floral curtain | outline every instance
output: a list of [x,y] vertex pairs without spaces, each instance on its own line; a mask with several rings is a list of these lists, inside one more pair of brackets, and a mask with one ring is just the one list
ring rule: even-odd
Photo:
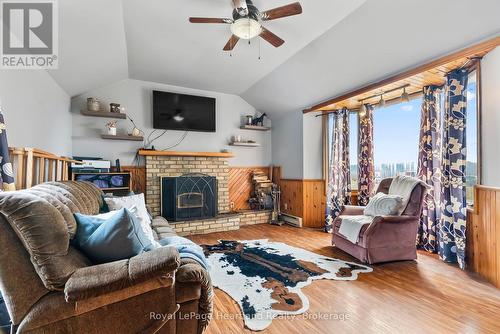
[[438,249],[437,240],[437,227],[439,223],[440,215],[441,189],[441,146],[442,133],[441,120],[442,116],[441,111],[441,89],[435,86],[424,87],[423,94],[423,99],[421,111],[421,125],[419,145],[418,172],[419,179],[423,181],[429,186],[427,194],[423,205],[423,209],[418,232],[418,243],[419,247],[429,252],[437,253]]
[[327,194],[327,203],[325,225],[325,231],[329,233],[333,233],[333,221],[340,213],[342,205],[350,204],[351,181],[350,174],[349,149],[349,112],[346,108],[328,116],[333,123],[331,137],[331,148],[329,166],[329,176]]
[[0,105],[0,190],[11,191],[15,190],[14,178],[12,165],[10,161],[9,149],[7,140],[6,127],[3,114]]
[[466,156],[466,115],[467,97],[466,92],[468,75],[466,70],[456,70],[448,75],[445,94],[445,110],[443,128],[442,184],[441,195],[441,216],[438,228],[439,256],[444,262],[458,262],[460,268],[465,269],[466,211],[467,207],[465,182]]
[[373,106],[366,104],[366,111],[365,115],[359,115],[359,129],[358,166],[358,205],[365,206],[369,203],[369,199],[373,192],[374,182],[374,170],[373,147]]

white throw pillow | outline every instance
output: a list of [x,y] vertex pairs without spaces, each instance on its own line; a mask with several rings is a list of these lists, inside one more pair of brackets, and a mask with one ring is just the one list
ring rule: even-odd
[[149,214],[146,207],[145,202],[144,194],[137,194],[139,195],[134,195],[122,197],[114,197],[104,198],[110,210],[117,210],[125,208],[131,211],[140,221],[142,229],[145,234],[154,246],[160,246],[156,240],[155,240],[151,226],[151,222]]
[[378,193],[371,198],[368,204],[364,210],[364,215],[371,216],[399,215],[400,210],[403,204],[403,199],[401,196],[393,195],[389,195],[382,193]]

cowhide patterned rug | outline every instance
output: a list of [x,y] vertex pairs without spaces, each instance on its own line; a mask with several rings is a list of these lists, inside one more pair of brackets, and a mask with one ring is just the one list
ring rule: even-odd
[[369,267],[347,262],[313,253],[300,248],[292,247],[282,243],[265,240],[252,240],[248,241],[221,241],[216,245],[202,245],[210,266],[210,273],[214,286],[228,293],[240,305],[246,327],[252,330],[262,330],[268,327],[274,318],[281,315],[296,315],[304,313],[309,307],[309,302],[306,296],[302,293],[301,289],[316,280],[322,279],[343,280],[356,280],[358,273],[367,273],[373,270]]

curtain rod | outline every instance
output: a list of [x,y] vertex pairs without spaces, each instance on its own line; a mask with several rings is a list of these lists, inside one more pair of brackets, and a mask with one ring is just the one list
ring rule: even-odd
[[388,90],[380,92],[382,93],[375,94],[365,98],[357,100],[360,102],[371,99],[375,97],[377,97],[383,95],[399,90],[404,89],[410,86],[410,84],[406,84],[401,86]]
[[[338,110],[332,110],[327,112],[323,112],[315,116],[316,117],[320,117],[335,113],[336,113],[341,109],[336,109]],[[386,101],[386,106],[389,105],[396,104],[399,100],[400,102],[400,97],[396,97],[394,98]],[[422,91],[420,91],[409,94],[410,99],[416,98],[422,95]],[[351,112],[359,112],[360,108],[356,108],[352,109],[353,108],[346,108]],[[379,103],[374,103],[372,104],[368,104],[371,106],[375,106]]]

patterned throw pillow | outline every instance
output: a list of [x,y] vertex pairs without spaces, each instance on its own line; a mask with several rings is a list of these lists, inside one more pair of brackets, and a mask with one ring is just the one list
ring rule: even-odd
[[371,216],[399,215],[400,210],[403,204],[403,199],[401,196],[393,195],[389,195],[382,193],[378,193],[371,198],[368,204],[364,210],[364,215]]
[[122,197],[105,197],[104,199],[110,210],[118,210],[124,208],[128,209],[137,216],[140,221],[144,234],[148,237],[152,244],[159,247],[160,246],[156,240],[155,240],[151,226],[151,221],[145,202],[144,194],[137,194],[139,195],[134,195]]

